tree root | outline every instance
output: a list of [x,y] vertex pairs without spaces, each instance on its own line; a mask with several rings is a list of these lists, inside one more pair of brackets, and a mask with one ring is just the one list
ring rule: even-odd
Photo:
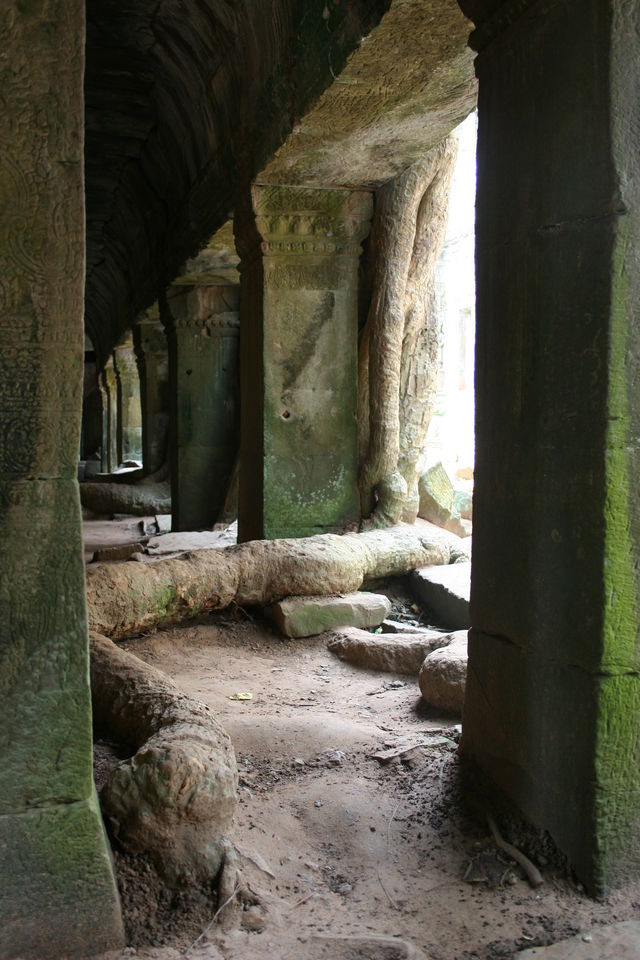
[[117,767],[101,790],[101,806],[116,839],[127,850],[148,852],[168,884],[211,884],[218,875],[228,884],[228,877],[237,873],[227,834],[233,820],[237,791],[237,771],[232,742],[205,705],[186,696],[164,674],[118,647],[106,637],[91,634],[91,682],[95,724],[123,743],[132,745],[136,753]]
[[193,617],[212,609],[221,610],[233,602],[241,606],[266,605],[283,596],[328,595],[356,591],[366,582],[400,574],[427,565],[452,563],[462,555],[468,558],[467,547],[453,548],[445,543],[433,540],[410,526],[400,525],[393,528],[340,535],[328,534],[307,538],[250,542],[222,549],[196,551],[152,564],[132,563],[91,565],[87,570],[87,597],[91,629],[116,639],[134,634],[150,628]]
[[524,872],[530,884],[535,889],[544,883],[543,878],[540,872],[530,859],[517,848],[503,839],[492,816],[488,815],[487,820],[497,846],[520,865]]

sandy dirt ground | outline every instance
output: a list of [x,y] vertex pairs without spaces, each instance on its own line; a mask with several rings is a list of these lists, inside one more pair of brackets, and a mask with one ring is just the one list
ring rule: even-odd
[[[174,960],[181,956],[213,960],[396,960],[406,957],[433,960],[489,960],[512,957],[527,947],[547,944],[599,924],[640,917],[640,884],[624,889],[601,904],[589,899],[541,838],[524,837],[513,823],[505,825],[511,842],[532,845],[544,875],[544,885],[533,891],[518,869],[498,851],[483,820],[472,817],[463,805],[455,718],[432,716],[420,701],[416,679],[372,672],[341,663],[326,650],[325,639],[283,640],[252,611],[235,611],[128,641],[127,649],[170,675],[185,691],[211,705],[234,741],[240,774],[239,804],[232,838],[241,855],[242,868],[259,903],[250,907],[229,903],[213,926],[209,925],[218,905],[208,891],[167,892],[149,861],[115,853],[130,948],[124,955]],[[108,743],[96,745],[98,779],[118,760]],[[416,748],[384,765],[373,754],[405,745]],[[251,700],[229,699],[244,692],[253,694]]]

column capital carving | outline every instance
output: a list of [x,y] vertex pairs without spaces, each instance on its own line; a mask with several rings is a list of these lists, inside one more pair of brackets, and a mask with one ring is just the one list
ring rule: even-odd
[[360,256],[362,242],[368,233],[372,214],[372,196],[369,192],[345,190],[253,185],[252,197],[256,226],[261,239],[260,248],[265,257],[282,257],[303,255],[324,256]]
[[134,347],[138,360],[149,356],[162,357],[166,356],[168,348],[165,330],[160,321],[154,321],[143,318],[135,323],[134,332]]
[[238,333],[240,324],[239,313],[239,284],[217,285],[198,285],[174,285],[167,291],[167,303],[170,315],[170,325],[176,331],[187,329],[206,331],[210,335],[221,335],[225,333]]

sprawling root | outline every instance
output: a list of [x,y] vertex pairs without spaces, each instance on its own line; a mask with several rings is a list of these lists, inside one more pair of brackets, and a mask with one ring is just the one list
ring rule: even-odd
[[101,805],[116,838],[125,848],[149,853],[167,882],[202,884],[224,879],[224,888],[239,881],[227,834],[231,826],[236,803],[237,773],[234,751],[230,739],[210,712],[207,706],[184,695],[168,677],[100,635],[91,634],[91,681],[95,723],[124,743],[131,744],[138,752],[117,767],[101,791]]
[[466,552],[430,538],[412,527],[401,525],[391,529],[339,535],[326,534],[308,538],[250,542],[222,549],[196,551],[152,564],[132,563],[91,565],[86,572],[89,618],[92,629],[114,638],[125,637],[153,627],[196,616],[208,610],[223,608],[234,602],[240,605],[264,605],[284,596],[328,595],[355,591],[368,581],[401,574],[426,565],[450,563]]

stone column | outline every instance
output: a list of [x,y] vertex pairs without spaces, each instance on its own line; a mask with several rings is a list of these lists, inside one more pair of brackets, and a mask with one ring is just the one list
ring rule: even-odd
[[100,376],[100,386],[102,397],[103,419],[103,435],[101,468],[103,473],[113,473],[119,465],[117,445],[117,425],[118,419],[117,410],[118,406],[117,399],[117,382],[113,358],[110,356]]
[[252,187],[252,213],[238,216],[236,231],[241,261],[242,297],[241,374],[242,410],[239,534],[241,540],[312,535],[358,519],[357,459],[357,297],[360,244],[368,232],[372,210],[371,194],[363,192],[266,186]]
[[92,739],[86,610],[80,505],[76,475],[80,433],[84,352],[83,313],[84,264],[83,127],[84,3],[79,0],[53,0],[11,6],[2,17],[0,143],[0,482],[0,953],[1,957],[46,957],[92,953],[122,946],[123,937],[118,897],[92,776]]
[[137,363],[131,333],[125,341],[114,349],[114,363],[117,385],[117,454],[118,464],[131,460],[142,461],[142,424],[140,386]]
[[640,566],[640,456],[640,97],[638,4],[623,2],[527,2],[507,3],[471,37],[480,54],[477,231],[476,457],[470,651],[464,722],[464,751],[534,824],[547,829],[593,893],[601,894],[640,873]]
[[140,384],[140,393],[142,424],[142,451],[144,475],[155,474],[167,462],[168,448],[169,401],[167,337],[159,319],[150,319],[144,313],[137,321],[134,327],[133,334]]
[[170,412],[170,456],[173,530],[211,529],[223,505],[238,446],[238,383],[239,287],[231,285],[175,285],[169,289],[163,312],[168,334],[171,401]]

